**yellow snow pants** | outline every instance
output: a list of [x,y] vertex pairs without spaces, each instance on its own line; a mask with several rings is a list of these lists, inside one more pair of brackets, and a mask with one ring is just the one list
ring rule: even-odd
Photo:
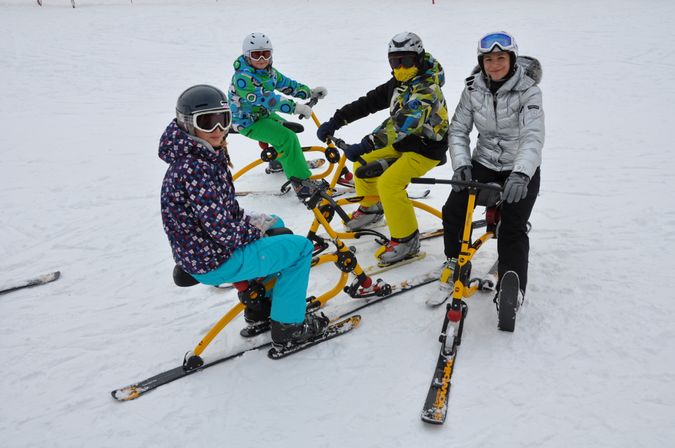
[[[376,178],[362,179],[355,177],[356,194],[360,196],[379,196],[382,203],[386,220],[392,238],[402,239],[409,236],[418,229],[418,224],[411,201],[408,197],[406,190],[411,178],[423,176],[441,162],[434,160],[413,152],[398,152],[392,146],[388,146],[360,156],[367,163],[380,159],[395,158],[399,159],[393,165],[386,169],[382,175]],[[377,201],[365,200],[360,203],[365,207],[373,205]],[[355,162],[353,167],[354,171],[362,164]]]

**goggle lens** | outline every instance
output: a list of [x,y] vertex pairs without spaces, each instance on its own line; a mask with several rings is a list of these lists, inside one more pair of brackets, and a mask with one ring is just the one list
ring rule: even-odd
[[253,60],[257,61],[261,60],[261,59],[266,61],[270,59],[272,55],[272,51],[270,50],[255,50],[250,52],[250,58]]
[[513,48],[513,41],[512,37],[506,34],[502,33],[494,33],[486,36],[481,39],[480,44],[480,48],[481,52],[485,53],[492,52],[495,46],[498,46],[501,50],[505,51],[509,50]]
[[389,62],[392,69],[395,69],[402,66],[405,68],[410,68],[416,65],[418,57],[416,54],[394,54],[389,54]]
[[194,122],[195,128],[205,132],[212,132],[219,126],[224,131],[228,131],[231,124],[231,113],[228,111],[222,111],[220,112],[213,112],[197,115]]

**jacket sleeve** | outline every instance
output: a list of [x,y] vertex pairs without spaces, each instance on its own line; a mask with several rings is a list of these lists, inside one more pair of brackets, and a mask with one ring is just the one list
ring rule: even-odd
[[307,86],[283,75],[282,73],[275,69],[273,69],[276,73],[276,82],[275,89],[287,95],[304,100],[309,99],[311,95],[311,89]]
[[237,95],[241,98],[246,100],[253,107],[261,107],[273,112],[293,113],[295,110],[295,102],[282,96],[277,94],[273,91],[264,91],[261,83],[248,72],[238,71],[233,77],[232,84]]
[[541,163],[542,159],[542,153],[545,135],[544,111],[542,105],[542,96],[541,91],[538,86],[533,86],[524,93],[521,102],[521,107],[519,121],[521,128],[518,151],[514,163],[513,171],[523,173],[527,175],[531,178]]
[[473,111],[471,103],[470,92],[466,87],[462,94],[451,121],[449,131],[450,137],[449,148],[453,171],[462,166],[471,166],[470,136],[473,126]]
[[242,220],[243,212],[234,198],[234,192],[233,188],[230,194],[224,194],[223,189],[227,189],[229,185],[214,182],[213,176],[209,174],[210,168],[201,163],[194,163],[190,177],[185,183],[190,202],[202,228],[220,245],[233,250],[246,244],[261,238],[261,233],[259,229],[249,223],[247,218]]
[[333,118],[342,126],[360,119],[389,107],[390,100],[397,83],[393,76],[390,80],[370,91],[365,95],[356,100],[351,103],[344,106],[336,111]]

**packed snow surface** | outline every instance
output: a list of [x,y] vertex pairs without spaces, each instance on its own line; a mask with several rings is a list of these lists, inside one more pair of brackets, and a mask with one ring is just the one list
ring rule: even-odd
[[[675,441],[675,303],[669,280],[675,265],[675,188],[672,143],[675,96],[675,3],[669,0],[435,1],[292,0],[224,1],[77,0],[76,10],[65,0],[44,0],[43,8],[28,0],[0,1],[0,283],[7,284],[59,269],[63,277],[51,284],[0,296],[0,444],[4,447],[622,447],[668,447]],[[156,157],[159,136],[173,116],[177,96],[191,84],[208,83],[227,88],[243,37],[254,30],[270,34],[275,46],[274,63],[283,73],[312,86],[326,86],[330,94],[314,109],[320,120],[389,78],[386,42],[399,31],[416,31],[445,69],[447,102],[452,111],[475,60],[475,43],[483,32],[505,29],[516,35],[522,54],[538,57],[544,69],[542,85],[547,130],[540,197],[533,211],[528,294],[513,335],[498,331],[492,294],[480,293],[469,299],[469,313],[454,374],[447,422],[439,427],[422,424],[419,416],[438,352],[443,308],[429,309],[423,302],[438,286],[429,285],[363,311],[361,327],[346,336],[276,362],[259,350],[163,387],[133,402],[114,402],[110,391],[176,366],[236,300],[234,291],[201,286],[181,290],[171,283],[173,263],[159,214],[159,189],[166,165]],[[279,214],[298,235],[307,233],[312,216],[294,197],[260,194],[241,198],[243,208]],[[424,241],[425,259],[381,275],[394,282],[438,268],[443,260],[441,240]],[[206,360],[247,346],[238,334],[243,319],[236,319],[203,353]],[[261,166],[236,182],[239,190],[273,191],[283,182],[280,175],[265,175]],[[229,138],[237,170],[258,156],[257,144],[237,135]],[[308,294],[318,294],[331,288],[339,274],[333,265],[313,269]],[[337,136],[356,143],[387,115],[383,112],[339,130]],[[495,258],[495,243],[489,242],[474,259],[474,275],[482,274]],[[372,265],[376,242],[369,238],[354,241],[361,264]],[[439,184],[425,202],[440,209],[450,189]],[[421,229],[440,228],[440,220],[420,211]],[[312,122],[305,122],[304,145],[318,145]],[[351,300],[342,293],[326,305],[326,313]],[[434,169],[428,176],[450,178],[449,164]]]

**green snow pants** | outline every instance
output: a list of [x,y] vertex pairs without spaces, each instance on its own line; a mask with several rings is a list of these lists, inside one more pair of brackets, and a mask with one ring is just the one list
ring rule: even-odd
[[294,132],[283,126],[283,119],[275,114],[271,114],[270,116],[259,120],[252,125],[240,131],[240,134],[257,141],[265,142],[271,145],[277,150],[278,154],[277,160],[281,163],[284,172],[287,178],[296,177],[303,180],[310,177],[311,173],[308,167],[297,136]]

